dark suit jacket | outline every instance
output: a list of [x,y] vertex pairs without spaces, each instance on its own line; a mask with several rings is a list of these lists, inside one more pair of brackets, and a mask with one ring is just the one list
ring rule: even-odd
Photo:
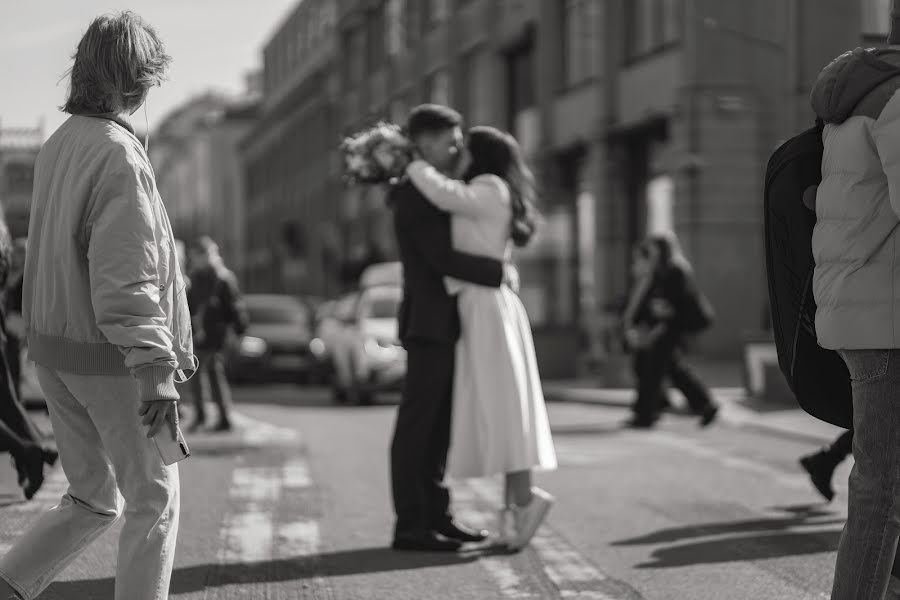
[[448,276],[484,286],[500,287],[503,277],[503,264],[498,261],[454,251],[452,247],[450,215],[429,203],[408,179],[391,188],[388,200],[393,209],[395,232],[404,275],[404,297],[399,312],[399,337],[402,342],[415,339],[442,343],[453,343],[459,338],[460,328],[456,298],[445,291],[443,277]]

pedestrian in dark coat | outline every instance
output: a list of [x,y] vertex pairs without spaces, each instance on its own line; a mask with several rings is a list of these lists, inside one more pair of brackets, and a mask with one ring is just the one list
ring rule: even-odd
[[628,425],[639,428],[650,428],[655,424],[666,401],[666,378],[683,393],[692,412],[700,416],[702,426],[708,426],[717,416],[718,408],[706,386],[685,361],[685,350],[691,337],[711,324],[713,316],[708,302],[697,287],[691,266],[681,251],[677,238],[672,232],[650,235],[635,251],[635,284],[624,315],[625,342],[633,354],[633,365],[637,383],[637,397],[633,407],[634,414]]

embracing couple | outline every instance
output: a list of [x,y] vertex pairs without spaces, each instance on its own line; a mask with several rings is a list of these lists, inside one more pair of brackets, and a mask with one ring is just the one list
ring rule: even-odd
[[527,545],[548,512],[554,498],[531,484],[532,470],[557,467],[528,318],[516,292],[519,276],[510,263],[512,245],[525,246],[535,229],[533,179],[514,137],[490,127],[472,127],[464,144],[460,115],[448,107],[426,104],[411,111],[406,130],[415,150],[415,159],[407,166],[405,176],[389,191],[398,246],[404,273],[404,297],[399,316],[399,335],[408,354],[407,375],[391,448],[392,482],[396,519],[393,548],[403,550],[457,551],[464,542],[482,542],[490,535],[485,531],[472,531],[455,520],[450,511],[450,495],[443,477],[468,478],[505,474],[505,501],[498,514],[498,540],[514,551]]

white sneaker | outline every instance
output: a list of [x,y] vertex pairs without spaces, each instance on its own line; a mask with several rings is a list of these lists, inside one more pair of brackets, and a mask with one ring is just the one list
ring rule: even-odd
[[533,496],[531,502],[525,507],[512,506],[516,535],[507,545],[513,550],[519,550],[529,543],[546,517],[555,500],[553,496],[541,489],[536,487],[531,489]]
[[503,506],[498,510],[497,515],[496,527],[495,531],[491,537],[491,541],[496,544],[503,545],[508,545],[510,541],[514,538],[515,532],[513,528],[513,520],[512,507],[508,506]]

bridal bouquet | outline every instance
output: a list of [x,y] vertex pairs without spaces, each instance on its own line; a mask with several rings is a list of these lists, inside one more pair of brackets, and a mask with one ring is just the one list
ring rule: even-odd
[[400,178],[412,157],[412,144],[398,125],[385,122],[380,122],[372,127],[345,138],[340,148],[343,155],[345,180],[352,185],[392,182]]

